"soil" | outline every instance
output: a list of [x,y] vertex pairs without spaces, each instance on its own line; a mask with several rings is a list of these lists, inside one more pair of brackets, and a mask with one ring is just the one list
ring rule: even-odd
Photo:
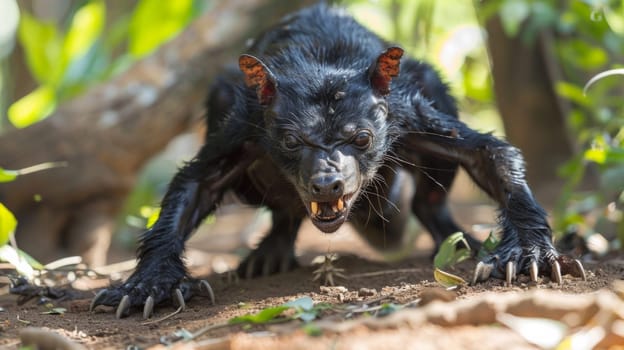
[[[502,327],[498,317],[502,313],[537,317],[558,318],[547,313],[547,309],[561,307],[563,311],[554,315],[569,315],[582,309],[594,316],[597,309],[614,307],[600,304],[611,297],[597,297],[596,291],[613,288],[612,281],[623,278],[624,260],[614,257],[597,262],[584,262],[587,272],[587,281],[565,275],[562,286],[552,283],[548,277],[541,277],[537,285],[529,283],[528,277],[522,275],[510,287],[500,280],[492,280],[473,286],[462,286],[452,291],[446,291],[434,280],[428,240],[424,235],[415,238],[415,250],[395,262],[383,262],[385,255],[372,249],[347,227],[331,237],[319,234],[307,223],[296,245],[302,267],[292,272],[250,280],[233,281],[224,271],[235,267],[246,246],[253,244],[267,225],[265,216],[247,212],[221,216],[210,233],[197,235],[189,245],[194,248],[187,252],[188,264],[194,276],[206,276],[216,295],[216,305],[212,305],[207,297],[194,297],[184,311],[174,314],[176,307],[164,305],[157,308],[153,317],[147,323],[138,311],[123,319],[116,319],[112,308],[100,307],[94,312],[89,312],[90,299],[96,291],[109,283],[108,279],[80,279],[72,285],[81,289],[82,298],[65,301],[50,301],[55,306],[67,309],[61,315],[41,314],[51,306],[39,305],[33,300],[18,307],[15,295],[0,295],[0,348],[16,349],[23,345],[20,339],[20,331],[33,332],[41,345],[52,332],[62,336],[62,341],[72,341],[59,348],[70,348],[76,344],[91,348],[132,349],[164,346],[159,344],[175,341],[182,330],[193,332],[209,327],[206,331],[189,342],[176,341],[173,347],[183,349],[364,349],[373,348],[398,349],[539,349],[511,327]],[[306,325],[301,320],[254,325],[224,325],[232,318],[279,305],[303,297],[310,297],[316,305],[326,303],[330,306],[318,314],[316,320]],[[322,256],[329,250],[340,255],[333,266],[343,269],[347,279],[336,277],[336,287],[323,287],[319,280],[312,280],[317,266],[311,265],[316,256]],[[469,280],[476,262],[471,259],[448,271]],[[561,316],[562,322],[570,325],[569,332],[582,326],[592,317],[578,316],[573,321]],[[391,304],[406,306],[387,317],[380,317],[380,309]],[[531,302],[507,301],[506,296],[530,298]],[[558,306],[570,293],[578,297],[563,306]],[[600,344],[605,348],[612,348],[619,340]],[[127,276],[128,272],[111,274],[112,279]]]

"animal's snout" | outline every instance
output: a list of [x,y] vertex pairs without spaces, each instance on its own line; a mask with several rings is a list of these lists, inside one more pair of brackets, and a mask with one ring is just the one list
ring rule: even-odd
[[344,196],[345,184],[344,178],[338,173],[323,173],[312,176],[310,183],[310,192],[315,199],[322,201],[331,201]]

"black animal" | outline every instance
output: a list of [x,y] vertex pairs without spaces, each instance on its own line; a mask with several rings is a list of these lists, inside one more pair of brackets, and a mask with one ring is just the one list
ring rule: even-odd
[[514,279],[517,273],[530,273],[534,281],[538,274],[551,274],[560,281],[562,273],[584,274],[581,263],[559,254],[552,245],[551,232],[544,210],[536,203],[525,181],[523,159],[517,149],[491,135],[474,131],[458,120],[455,102],[437,73],[426,63],[403,57],[403,50],[387,43],[363,27],[342,11],[321,4],[286,17],[278,25],[262,35],[239,60],[239,69],[228,69],[212,88],[208,102],[208,132],[205,144],[193,160],[180,169],[173,179],[163,200],[160,218],[141,240],[136,271],[124,284],[101,291],[91,305],[118,305],[117,317],[127,315],[132,308],[144,306],[144,317],[150,316],[154,305],[172,298],[181,304],[197,291],[210,289],[207,282],[190,279],[181,258],[186,240],[204,217],[213,212],[226,190],[231,190],[250,204],[271,208],[273,225],[269,233],[238,269],[239,274],[248,277],[288,270],[296,266],[293,246],[301,222],[307,215],[318,229],[326,233],[335,232],[348,218],[373,244],[389,246],[398,244],[410,211],[422,222],[438,244],[451,233],[462,231],[449,215],[446,194],[460,165],[483,190],[500,204],[499,221],[503,232],[502,241],[494,253],[477,265],[475,282],[491,277]]

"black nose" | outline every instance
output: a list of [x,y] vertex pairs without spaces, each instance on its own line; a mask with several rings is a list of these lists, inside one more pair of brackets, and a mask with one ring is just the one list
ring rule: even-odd
[[324,200],[328,201],[335,200],[341,197],[344,193],[344,188],[345,184],[343,178],[335,174],[319,174],[321,175],[316,175],[311,178],[310,190],[311,194],[319,200]]

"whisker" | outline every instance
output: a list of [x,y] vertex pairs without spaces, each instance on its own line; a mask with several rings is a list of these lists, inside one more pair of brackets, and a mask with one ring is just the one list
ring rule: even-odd
[[428,178],[438,186],[446,193],[448,194],[448,192],[445,186],[438,181],[426,171],[423,169],[419,169],[421,173],[428,177]]
[[[366,191],[363,192],[369,203],[369,208],[373,210],[379,218],[380,217],[385,223],[389,222],[389,220],[384,217],[382,213],[377,210],[373,204],[369,196],[370,192]],[[368,224],[368,219],[366,224]],[[370,215],[370,211],[369,209],[369,213]]]
[[449,135],[447,135],[436,133],[424,131],[414,130],[407,130],[409,131],[404,131],[405,134],[412,134],[421,135],[434,136],[442,138],[444,138],[456,140],[462,140],[463,138],[459,136]]

